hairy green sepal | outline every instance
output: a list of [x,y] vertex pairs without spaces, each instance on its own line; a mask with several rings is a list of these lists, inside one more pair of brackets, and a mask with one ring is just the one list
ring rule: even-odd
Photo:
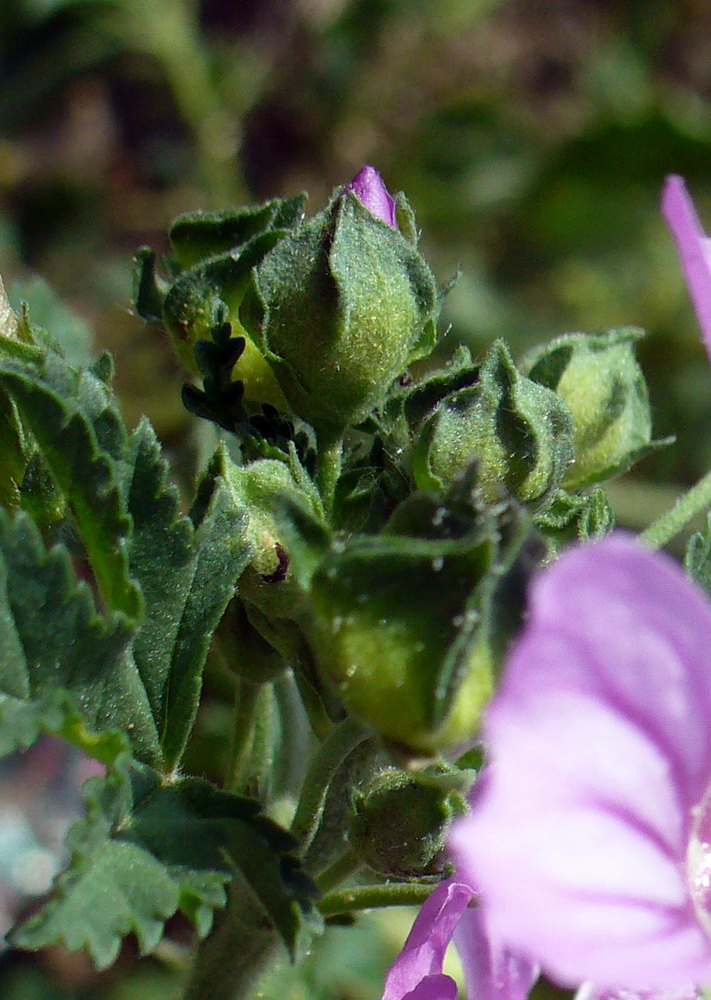
[[[503,341],[492,346],[475,376],[466,369],[452,371],[447,381],[466,384],[443,397],[424,421],[414,446],[412,463],[415,480],[420,488],[441,489],[448,486],[473,458],[477,461],[479,487],[489,500],[495,500],[503,489],[527,505],[542,506],[561,483],[572,458],[572,424],[566,405],[550,390],[519,374]],[[409,405],[410,412],[428,399],[423,389]]]
[[339,193],[327,208],[285,236],[255,270],[253,286],[241,310],[242,321],[267,358],[293,411],[326,436],[341,434],[346,427],[360,423],[380,403],[391,384],[412,361],[430,353],[435,343],[436,286],[430,271],[411,243],[400,233],[373,216],[352,193]]

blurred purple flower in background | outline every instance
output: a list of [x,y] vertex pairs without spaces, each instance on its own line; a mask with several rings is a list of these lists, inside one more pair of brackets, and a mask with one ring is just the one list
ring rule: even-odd
[[662,196],[662,211],[675,239],[688,287],[702,331],[707,352],[711,361],[711,239],[705,234],[683,180],[679,175],[669,175],[666,180]]
[[449,843],[461,876],[481,890],[487,936],[540,963],[559,984],[597,983],[597,994],[666,989],[695,993],[691,984],[711,985],[711,603],[668,557],[647,550],[620,534],[595,544],[570,549],[532,584],[527,625],[512,651],[500,687],[485,714],[484,738],[491,762],[470,814],[455,824]]
[[365,165],[346,186],[345,191],[352,191],[361,202],[372,214],[391,227],[397,229],[395,209],[395,202],[384,183],[378,171],[371,166]]

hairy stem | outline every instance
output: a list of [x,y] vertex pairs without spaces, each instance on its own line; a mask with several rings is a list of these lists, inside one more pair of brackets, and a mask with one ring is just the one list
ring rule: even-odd
[[357,854],[353,850],[348,849],[318,875],[315,880],[320,891],[325,894],[336,887],[360,868],[362,863]]
[[429,896],[435,887],[431,884],[413,883],[397,883],[395,884],[379,884],[368,886],[359,886],[328,893],[320,900],[319,907],[325,917],[348,912],[393,906],[410,906],[421,905]]
[[318,443],[318,453],[316,478],[325,511],[330,512],[333,506],[336,486],[341,471],[343,442],[343,436],[329,437],[325,436],[319,436]]
[[183,1000],[244,1000],[253,995],[256,983],[269,964],[279,959],[280,947],[276,932],[271,924],[267,921],[252,892],[241,877],[236,875],[230,887],[228,905],[217,917],[214,928],[198,949],[190,980]]
[[304,781],[301,794],[292,824],[291,831],[300,843],[301,855],[305,855],[318,829],[330,784],[338,769],[351,751],[368,737],[368,733],[362,724],[348,717],[332,730],[318,750],[311,762]]
[[230,761],[226,784],[229,790],[237,793],[243,792],[251,775],[250,769],[256,726],[256,718],[261,686],[241,678],[236,681],[235,706],[230,754]]
[[694,486],[685,494],[678,499],[675,505],[639,535],[639,540],[651,548],[656,549],[665,545],[686,527],[689,521],[697,515],[711,508],[711,472],[709,472]]

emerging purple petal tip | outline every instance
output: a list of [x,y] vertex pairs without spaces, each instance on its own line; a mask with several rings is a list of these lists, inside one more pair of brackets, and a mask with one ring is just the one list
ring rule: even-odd
[[397,229],[394,200],[388,191],[378,171],[371,166],[365,165],[346,186],[346,191],[352,191],[365,207],[376,217],[393,228]]
[[711,240],[704,232],[682,177],[670,174],[666,179],[661,202],[662,211],[676,242],[686,281],[702,331],[707,352],[711,361]]

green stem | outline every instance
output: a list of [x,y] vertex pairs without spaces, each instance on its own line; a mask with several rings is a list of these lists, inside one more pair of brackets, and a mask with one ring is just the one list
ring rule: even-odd
[[315,880],[320,891],[324,894],[335,888],[347,878],[355,873],[362,864],[361,858],[352,850],[348,849],[318,875]]
[[278,729],[278,720],[273,683],[265,683],[260,686],[255,714],[254,731],[249,765],[248,780],[244,787],[245,793],[264,803],[269,797]]
[[293,673],[290,671],[274,682],[275,707],[279,724],[279,735],[275,752],[275,760],[271,775],[270,790],[272,799],[286,798],[291,803],[295,802],[303,783],[312,745],[310,728],[308,718],[297,688]]
[[318,437],[318,453],[316,479],[326,514],[331,511],[335,494],[336,485],[340,475],[342,462],[343,438],[339,435],[335,437],[323,435]]
[[683,530],[691,519],[707,510],[711,507],[711,472],[709,472],[694,486],[685,494],[679,498],[674,506],[640,534],[639,540],[651,548],[657,549],[665,545],[676,535]]
[[397,883],[355,887],[328,893],[320,900],[319,907],[324,916],[328,916],[355,911],[393,906],[409,906],[422,905],[436,887],[430,884],[412,883]]
[[279,957],[280,949],[277,934],[273,926],[267,921],[253,893],[240,876],[236,875],[230,887],[227,908],[217,914],[214,929],[199,946],[188,985],[183,1000],[243,1000],[255,994],[256,983],[268,965]]
[[301,855],[305,855],[318,829],[330,784],[334,776],[349,753],[369,736],[363,725],[351,718],[347,718],[331,731],[319,748],[311,762],[305,778],[300,797],[291,827],[292,834],[299,840]]
[[239,677],[236,683],[235,704],[229,765],[226,785],[229,790],[238,793],[243,792],[251,776],[251,767],[255,737],[257,728],[257,719],[262,686]]

